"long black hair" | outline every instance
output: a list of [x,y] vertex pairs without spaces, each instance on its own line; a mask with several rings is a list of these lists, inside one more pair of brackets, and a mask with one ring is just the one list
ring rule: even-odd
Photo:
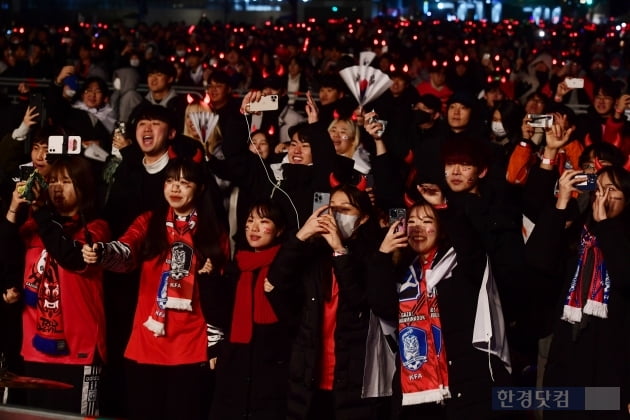
[[[189,158],[175,158],[170,161],[165,170],[165,179],[172,178],[177,180],[183,178],[196,184],[197,188],[193,201],[197,212],[197,223],[195,232],[193,236],[193,244],[196,252],[204,261],[207,257],[211,260],[214,270],[220,270],[226,264],[226,256],[222,248],[222,243],[228,238],[219,226],[217,215],[206,185],[206,181],[210,175],[202,164],[195,162]],[[142,252],[143,259],[149,259],[159,255],[166,255],[170,248],[165,223],[169,209],[168,203],[164,200],[159,208],[154,211],[147,227],[147,235]]]

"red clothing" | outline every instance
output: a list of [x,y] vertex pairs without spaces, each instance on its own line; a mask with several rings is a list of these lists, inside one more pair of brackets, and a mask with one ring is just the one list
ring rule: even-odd
[[339,299],[339,289],[337,281],[333,270],[332,275],[332,292],[330,301],[324,301],[324,305],[322,325],[321,357],[320,364],[320,377],[319,388],[325,390],[333,390],[334,374],[336,361],[335,356],[335,335],[337,315],[337,311]]
[[[102,283],[102,270],[96,267],[89,267],[81,272],[68,271],[59,265],[59,285],[61,298],[60,303],[63,313],[64,337],[68,345],[69,354],[53,356],[41,352],[34,348],[32,341],[37,332],[38,318],[38,308],[25,305],[22,318],[23,328],[22,355],[25,361],[44,363],[88,365],[93,363],[96,349],[102,360],[106,360],[104,301]],[[24,285],[30,279],[34,271],[43,268],[42,252],[44,248],[42,240],[33,228],[34,220],[28,220],[21,232],[26,251],[25,262]],[[95,220],[86,225],[94,241],[109,241],[110,235],[107,223],[102,220]],[[73,235],[73,239],[86,244],[84,229],[80,229]]]
[[[141,269],[138,299],[130,338],[124,356],[139,363],[161,365],[180,365],[197,363],[207,361],[207,346],[206,323],[201,310],[198,286],[195,282],[192,300],[192,311],[178,310],[168,310],[165,325],[165,335],[157,337],[147,328],[143,324],[150,316],[154,308],[159,285],[162,276],[165,256],[158,256],[141,263]],[[147,226],[152,213],[144,213],[137,218],[118,241],[127,244],[131,250],[131,258],[137,258],[146,236]],[[196,271],[202,267],[197,267]]]

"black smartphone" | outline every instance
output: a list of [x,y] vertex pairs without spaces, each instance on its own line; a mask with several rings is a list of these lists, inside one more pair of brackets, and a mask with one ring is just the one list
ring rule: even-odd
[[397,221],[400,221],[400,223],[395,230],[395,233],[406,232],[406,220],[407,214],[405,208],[390,208],[388,214],[388,221],[389,227]]
[[37,124],[43,127],[43,123],[45,119],[44,98],[41,92],[31,92],[29,98],[29,107],[35,107],[35,112],[40,113],[36,118]]
[[596,190],[597,186],[597,174],[578,174],[573,177],[573,179],[580,182],[575,183],[574,185],[578,190],[583,191],[592,191]]

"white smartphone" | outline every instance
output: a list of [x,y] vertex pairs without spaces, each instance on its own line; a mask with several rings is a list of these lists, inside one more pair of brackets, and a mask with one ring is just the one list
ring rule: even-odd
[[255,112],[266,111],[277,110],[279,106],[278,101],[279,98],[278,95],[273,94],[271,95],[262,96],[259,101],[255,102],[251,102],[247,104],[248,112]]
[[576,78],[568,77],[564,79],[567,86],[568,87],[574,89],[579,89],[584,87],[584,79],[582,78]]
[[313,196],[313,212],[314,212],[324,206],[328,205],[330,201],[330,193],[326,192],[315,192]]
[[48,141],[48,145],[47,154],[81,154],[81,136],[69,136],[55,135],[53,136],[49,136]]

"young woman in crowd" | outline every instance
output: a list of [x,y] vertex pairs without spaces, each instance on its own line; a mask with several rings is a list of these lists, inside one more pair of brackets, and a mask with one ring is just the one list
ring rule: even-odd
[[369,173],[371,169],[369,158],[369,154],[363,147],[360,142],[360,132],[358,124],[350,119],[345,119],[335,118],[330,124],[328,128],[328,133],[333,144],[337,154],[354,160],[354,169],[363,174]]
[[[580,191],[578,184],[586,182],[582,170],[565,170],[559,179],[559,191],[556,201],[541,214],[527,244],[527,253],[530,264],[544,275],[546,281],[554,280],[561,285],[560,294],[555,300],[558,304],[554,313],[553,332],[543,382],[545,386],[570,387],[621,387],[621,411],[605,412],[545,412],[545,418],[589,419],[626,418],[630,400],[630,357],[630,320],[627,309],[630,302],[628,283],[630,272],[627,257],[630,251],[630,220],[627,215],[630,192],[630,173],[617,166],[604,166],[597,174],[596,188],[591,194],[590,209],[578,215],[577,202],[573,195]],[[546,288],[550,286],[541,285],[534,287]]]
[[[423,199],[411,206],[404,222],[396,222],[391,225],[375,256],[370,261],[367,272],[368,299],[373,312],[396,330],[398,338],[398,357],[393,384],[393,393],[395,400],[393,418],[402,419],[428,418],[433,419],[457,419],[466,418],[485,419],[498,418],[504,413],[491,411],[492,386],[505,386],[509,381],[509,353],[500,331],[493,331],[493,345],[480,341],[474,344],[473,334],[480,330],[475,321],[480,292],[485,292],[491,279],[485,277],[487,258],[480,242],[464,218],[451,218],[448,209],[437,211],[436,207],[444,206],[440,191],[422,191],[429,202]],[[501,305],[486,309],[502,320]],[[490,295],[490,303],[497,297]]]
[[237,251],[235,259],[238,272],[231,327],[217,362],[217,382],[211,418],[226,419],[256,418],[273,420],[286,417],[286,406],[288,366],[290,351],[289,329],[286,323],[281,321],[265,295],[265,285],[269,268],[280,247],[286,223],[284,215],[276,204],[266,199],[253,204],[245,224],[245,232],[248,248]]
[[219,230],[209,197],[205,192],[205,181],[208,176],[201,164],[188,158],[177,158],[170,161],[166,169],[163,193],[165,199],[161,208],[140,215],[117,241],[83,246],[83,256],[86,263],[99,265],[109,270],[125,272],[140,266],[140,290],[131,335],[126,349],[129,419],[155,418],[186,419],[201,418],[203,407],[210,396],[209,374],[215,363],[214,346],[221,338],[221,327],[228,317],[223,314],[227,297],[222,293],[220,277],[226,258],[226,236]]
[[315,210],[298,232],[283,244],[268,273],[268,297],[278,314],[285,314],[287,321],[298,322],[296,335],[293,341],[289,371],[288,419],[380,419],[377,409],[378,400],[361,398],[365,346],[369,316],[365,292],[367,269],[366,261],[378,243],[379,229],[372,214],[373,209],[367,194],[353,186],[343,184],[332,190],[329,204]]
[[[5,268],[19,260],[24,263],[22,295],[25,304],[22,317],[23,337],[21,353],[25,361],[25,373],[30,376],[65,382],[72,385],[72,389],[53,391],[42,389],[29,390],[27,397],[29,406],[92,416],[98,415],[98,387],[100,380],[100,365],[106,360],[105,329],[102,284],[102,270],[98,267],[90,267],[82,260],[81,249],[83,244],[109,240],[109,230],[105,221],[94,218],[94,182],[89,164],[84,158],[64,156],[56,160],[45,170],[47,186],[42,182],[37,182],[31,190],[32,196],[27,201],[22,190],[27,182],[18,182],[4,220],[0,225],[0,247]],[[5,290],[5,301],[17,302],[19,289]]]

